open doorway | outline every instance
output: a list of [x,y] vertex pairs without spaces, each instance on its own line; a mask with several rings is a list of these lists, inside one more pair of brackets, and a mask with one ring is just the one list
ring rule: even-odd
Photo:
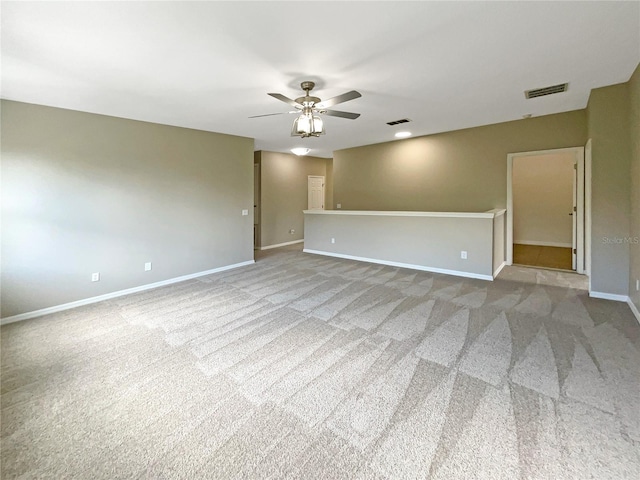
[[584,147],[508,154],[507,217],[507,265],[517,264],[541,268],[548,268],[585,273],[584,196]]

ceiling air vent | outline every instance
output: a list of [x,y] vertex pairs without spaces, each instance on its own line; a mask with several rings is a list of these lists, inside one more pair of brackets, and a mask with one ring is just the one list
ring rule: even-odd
[[568,88],[568,83],[563,83],[565,84],[560,84],[546,87],[529,90],[525,91],[525,98],[529,99],[549,95],[559,93],[566,92]]
[[388,123],[386,124],[392,126],[396,125],[410,122],[412,120],[404,118],[406,119],[395,120],[397,121],[386,122]]

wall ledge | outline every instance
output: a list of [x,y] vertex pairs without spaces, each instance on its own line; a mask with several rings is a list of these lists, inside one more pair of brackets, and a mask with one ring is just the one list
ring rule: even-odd
[[303,214],[332,215],[343,215],[366,216],[406,216],[429,217],[465,218],[494,218],[503,214],[507,211],[504,209],[495,209],[485,212],[432,212],[410,211],[376,211],[354,210],[304,210]]
[[255,260],[248,261],[216,268],[209,270],[186,275],[144,285],[101,295],[80,300],[38,310],[2,318],[0,321],[0,325],[2,325],[38,317],[71,309],[131,294],[153,289],[164,286],[208,275],[256,263]]

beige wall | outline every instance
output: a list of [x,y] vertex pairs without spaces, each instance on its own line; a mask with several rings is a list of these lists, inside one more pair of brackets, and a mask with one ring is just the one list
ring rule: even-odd
[[[372,261],[376,263],[389,263],[422,270],[450,273],[477,278],[491,279],[493,274],[494,232],[494,217],[479,218],[449,217],[444,216],[362,215],[337,210],[332,212],[305,214],[305,251]],[[503,235],[498,222],[496,228],[497,236]],[[461,259],[461,251],[467,251],[467,259]]]
[[587,142],[586,112],[582,110],[403,140],[337,151],[334,154],[334,203],[342,203],[342,209],[349,210],[473,211],[477,212],[506,207],[506,184],[507,154],[520,152],[580,146]]
[[[628,118],[633,117],[634,132],[637,132],[637,100],[630,110],[631,99],[638,98],[637,71],[632,82],[598,89],[592,91],[587,109],[380,144],[348,149],[334,152],[334,203],[342,203],[342,208],[348,210],[483,211],[506,207],[506,158],[508,153],[544,150],[585,145],[588,138],[592,138],[592,291],[623,296],[629,295],[630,259],[632,263],[631,283],[635,284],[639,269],[637,245],[630,245],[636,237],[630,236],[630,222],[638,232],[638,195],[637,134],[631,135]],[[631,223],[631,172],[634,176],[634,215]],[[634,156],[633,173],[631,163],[631,137],[633,141]]]
[[572,227],[573,187],[575,155],[571,153],[558,154],[536,155],[515,158],[513,164],[513,235],[514,243],[571,247],[573,234]]
[[[244,138],[2,100],[2,318],[252,260],[253,198],[253,139]],[[90,282],[91,272],[101,273],[100,282]],[[144,272],[144,262],[153,262],[153,271]],[[249,209],[249,216],[241,216],[243,209]]]
[[631,242],[629,247],[630,251],[630,262],[629,291],[630,297],[637,309],[640,310],[640,292],[636,288],[636,283],[640,278],[640,64],[636,69],[629,83],[630,109],[630,135],[631,157],[631,219],[630,230]]
[[325,210],[330,210],[334,209],[333,194],[333,158],[327,158],[326,161],[326,178],[325,201]]
[[[303,212],[308,206],[308,175],[325,176],[325,203],[330,185],[326,185],[326,180],[329,160],[325,158],[306,156],[298,156],[291,154],[262,151],[256,154],[259,159],[261,167],[261,192],[260,247],[266,247],[304,239],[304,217]],[[292,229],[296,230],[294,234],[288,233]]]
[[589,135],[592,140],[592,266],[591,285],[592,291],[625,296],[629,294],[629,258],[631,180],[629,112],[629,85],[626,83],[592,90],[587,109]]

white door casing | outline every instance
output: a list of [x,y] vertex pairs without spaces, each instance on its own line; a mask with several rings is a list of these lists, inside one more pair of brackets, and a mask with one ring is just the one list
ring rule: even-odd
[[258,248],[260,241],[260,165],[256,163],[254,166],[254,248]]
[[574,173],[572,179],[572,193],[573,203],[572,208],[573,208],[572,212],[568,212],[571,216],[572,224],[572,270],[577,270],[577,194],[578,196],[577,188],[578,182],[577,161],[574,165]]
[[507,155],[507,196],[506,255],[506,265],[513,265],[513,163],[516,158],[529,156],[568,153],[573,153],[577,167],[576,170],[576,210],[574,217],[576,225],[573,243],[575,243],[576,255],[575,272],[585,274],[585,162],[584,147],[570,147],[559,149],[527,152],[511,153]]

